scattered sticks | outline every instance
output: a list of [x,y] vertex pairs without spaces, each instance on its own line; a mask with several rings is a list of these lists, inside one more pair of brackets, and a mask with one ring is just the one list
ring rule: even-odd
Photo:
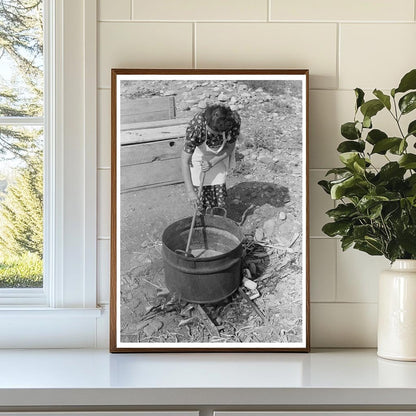
[[264,324],[265,319],[265,315],[263,313],[258,307],[250,298],[244,291],[240,286],[238,289],[238,291],[243,298],[251,305],[254,310],[258,315],[261,319]]
[[220,337],[220,335],[217,327],[216,326],[205,311],[199,303],[194,310],[197,312],[198,316],[204,324],[206,328],[209,332],[212,337]]

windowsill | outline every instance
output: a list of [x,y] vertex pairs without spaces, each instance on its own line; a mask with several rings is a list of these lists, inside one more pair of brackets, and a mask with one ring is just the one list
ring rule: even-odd
[[[0,348],[95,348],[99,345],[105,345],[105,329],[108,318],[108,308],[104,305],[100,308],[55,308],[31,306],[0,306]],[[0,379],[2,376],[2,369],[0,365]],[[4,353],[0,349],[0,354]]]
[[102,311],[101,308],[53,308],[40,306],[26,305],[20,306],[0,306],[0,317],[11,316],[29,316],[33,318],[40,317],[64,316],[69,317],[93,317],[97,318],[100,317]]
[[309,354],[302,353],[219,353],[111,354],[104,350],[63,350],[0,350],[0,408],[38,407],[93,406],[217,406],[273,406],[277,407],[304,406],[365,406],[369,408],[395,406],[416,406],[416,363],[395,362],[378,358],[375,350],[316,350]]

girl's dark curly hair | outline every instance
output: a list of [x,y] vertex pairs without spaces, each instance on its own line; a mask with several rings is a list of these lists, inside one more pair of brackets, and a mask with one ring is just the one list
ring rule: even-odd
[[204,112],[204,116],[206,120],[209,127],[215,131],[220,132],[228,131],[233,127],[235,123],[235,119],[233,115],[233,111],[227,106],[218,104],[207,106]]

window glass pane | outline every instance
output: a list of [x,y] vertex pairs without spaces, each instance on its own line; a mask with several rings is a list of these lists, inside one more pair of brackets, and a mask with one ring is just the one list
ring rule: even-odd
[[11,116],[15,117],[38,116],[43,115],[43,74],[44,70],[43,47],[43,2],[39,0],[0,0],[0,116]]
[[[43,172],[43,129],[38,127],[24,127],[0,126],[0,144],[2,140],[2,130],[7,130],[7,137],[14,137],[22,149],[27,142],[26,147],[18,158],[7,146],[0,146],[3,150],[1,156],[0,171],[0,288],[42,287],[43,283]],[[15,143],[10,145],[18,147]]]
[[[0,0],[0,225],[0,288],[37,288],[43,286],[43,155],[44,141],[42,125],[33,126],[33,124],[42,124],[43,110],[44,67],[43,46],[43,0]],[[17,117],[27,118],[23,125]],[[29,117],[37,117],[35,123]]]

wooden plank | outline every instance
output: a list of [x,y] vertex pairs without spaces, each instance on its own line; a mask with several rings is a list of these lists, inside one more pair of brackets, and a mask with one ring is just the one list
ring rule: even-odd
[[121,174],[120,181],[121,192],[136,188],[157,184],[162,184],[168,182],[178,182],[182,181],[181,162],[180,158],[170,159],[171,160],[158,161],[136,165],[125,166],[121,167],[120,174]]
[[211,336],[220,337],[220,335],[218,329],[207,314],[200,304],[197,304],[195,309],[197,313],[198,316],[204,324],[207,329],[210,333]]
[[144,98],[128,99],[122,97],[120,103],[120,120],[121,126],[127,123],[147,122],[150,121],[172,119],[176,117],[175,101],[174,97],[160,97]]
[[184,139],[173,139],[171,140],[164,140],[159,142],[149,143],[144,143],[122,146],[120,152],[120,166],[126,166],[145,163],[150,163],[158,160],[161,161],[180,157],[181,155]]
[[134,187],[135,188],[131,188],[124,190],[119,191],[124,194],[125,193],[132,192],[141,191],[149,189],[155,189],[155,192],[159,192],[159,190],[163,187],[171,185],[175,185],[183,183],[183,178],[178,178],[180,179],[175,179],[177,180],[163,182],[150,185]]
[[121,128],[122,131],[127,130],[141,130],[145,129],[163,127],[168,126],[172,126],[184,124],[188,124],[192,117],[186,118],[178,118],[166,120],[162,120],[145,122],[131,123],[122,125]]
[[186,125],[179,125],[175,126],[169,126],[163,127],[144,130],[136,130],[122,131],[120,138],[121,145],[133,144],[163,140],[168,140],[178,138],[185,137]]
[[238,289],[238,291],[243,298],[245,299],[258,315],[264,323],[265,317],[263,313],[258,307],[253,300],[250,299],[250,298],[244,291],[240,286]]

